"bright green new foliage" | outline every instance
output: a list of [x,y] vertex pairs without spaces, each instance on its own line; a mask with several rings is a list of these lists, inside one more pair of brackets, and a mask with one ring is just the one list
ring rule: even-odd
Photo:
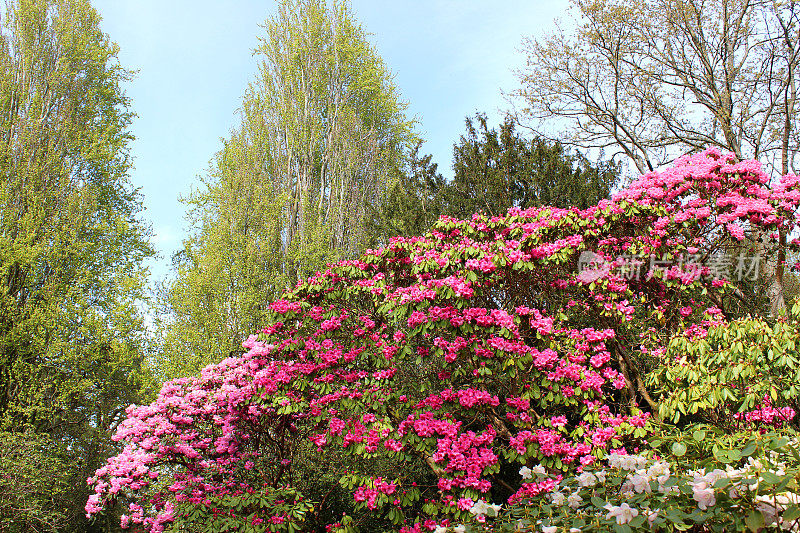
[[752,421],[779,425],[792,418],[786,410],[800,411],[800,360],[796,343],[798,339],[800,306],[796,305],[788,317],[781,317],[772,323],[758,317],[748,317],[710,328],[705,336],[690,333],[672,338],[663,357],[663,362],[649,376],[650,383],[661,388],[663,398],[659,410],[664,419],[676,422],[684,418],[732,429],[748,427]]
[[[108,431],[115,426],[126,405],[141,399],[144,326],[137,305],[143,294],[145,272],[141,261],[152,253],[146,229],[138,218],[142,200],[128,182],[131,110],[120,86],[129,76],[117,63],[117,48],[100,29],[98,15],[86,0],[21,0],[7,4],[0,36],[0,431],[28,431],[40,436],[30,442],[50,442],[49,449],[36,445],[30,461],[44,461],[52,449],[66,454],[67,475],[82,480],[109,451]],[[28,495],[31,509],[40,509],[55,522],[68,521],[72,531],[80,531],[84,524],[79,503],[86,490],[73,480],[67,492],[59,494],[59,501],[73,500],[66,508],[53,509],[56,500],[34,491]],[[9,468],[10,439],[0,441],[1,468]],[[24,513],[18,513],[11,531],[36,523]],[[0,485],[0,498],[16,496],[14,485]],[[37,467],[30,472],[48,472]]]
[[200,189],[186,199],[194,232],[176,258],[177,277],[164,289],[162,343],[167,376],[187,374],[238,349],[242,338],[263,323],[266,304],[327,263],[358,255],[371,240],[367,227],[371,207],[387,194],[392,170],[402,165],[411,135],[410,125],[390,74],[346,4],[337,2],[330,6],[319,0],[289,0],[279,3],[276,14],[264,23],[264,35],[256,52],[261,61],[259,74],[246,91],[241,108],[241,122],[217,154]]

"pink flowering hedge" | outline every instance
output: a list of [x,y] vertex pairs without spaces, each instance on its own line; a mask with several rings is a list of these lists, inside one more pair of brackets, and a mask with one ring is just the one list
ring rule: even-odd
[[[476,501],[519,502],[551,487],[559,475],[592,464],[609,450],[636,449],[651,432],[659,407],[647,390],[643,374],[658,363],[673,332],[702,334],[711,326],[724,323],[741,303],[742,288],[683,258],[705,256],[757,227],[773,242],[796,227],[800,178],[788,175],[772,186],[758,164],[709,151],[682,159],[665,172],[648,174],[610,200],[584,211],[548,208],[510,211],[504,218],[476,215],[469,221],[442,218],[426,236],[393,239],[389,246],[320,272],[271,305],[272,318],[263,331],[242,343],[247,352],[203,369],[200,375],[166,382],[153,405],[131,407],[114,437],[124,448],[89,480],[95,491],[85,508],[91,517],[118,502],[124,505],[123,526],[142,524],[147,530],[234,531],[390,530],[428,531],[468,521]],[[538,483],[520,483],[519,467],[541,463],[553,474]],[[631,256],[646,258],[638,276],[631,276]],[[578,269],[583,252],[595,254],[592,268]],[[346,493],[346,502],[330,495]]]

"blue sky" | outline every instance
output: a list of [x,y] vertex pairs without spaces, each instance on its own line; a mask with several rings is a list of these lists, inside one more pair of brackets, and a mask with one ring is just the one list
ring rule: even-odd
[[[274,11],[275,3],[271,0],[93,0],[103,19],[102,27],[120,47],[121,65],[139,72],[126,88],[138,117],[131,128],[137,139],[131,147],[135,165],[130,180],[141,189],[146,209],[144,217],[154,227],[154,243],[162,256],[150,266],[154,280],[167,275],[171,254],[179,248],[185,232],[184,207],[178,199],[192,190],[237,119],[236,112],[247,84],[256,75],[257,63],[251,52],[263,30],[258,26]],[[427,142],[422,150],[433,155],[443,174],[449,178],[452,146],[464,131],[464,117],[483,110],[496,123],[507,105],[501,93],[517,87],[512,69],[524,64],[524,57],[517,50],[524,35],[539,35],[552,29],[555,17],[564,17],[569,0],[485,1],[425,0],[352,0],[353,11],[392,73],[411,114],[419,121],[418,131]]]

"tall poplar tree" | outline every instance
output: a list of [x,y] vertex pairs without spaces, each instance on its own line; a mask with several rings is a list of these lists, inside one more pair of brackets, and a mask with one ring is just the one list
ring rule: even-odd
[[259,328],[265,305],[283,291],[332,261],[357,255],[370,240],[367,229],[369,207],[385,195],[392,168],[398,167],[413,133],[391,75],[346,3],[337,1],[328,6],[324,0],[283,0],[263,26],[264,33],[256,52],[261,61],[258,78],[251,83],[242,101],[240,124],[224,142],[200,188],[186,199],[194,232],[176,258],[175,278],[163,290],[162,341],[167,373],[180,374],[238,350],[243,336]]
[[7,531],[86,530],[82,509],[88,490],[84,481],[110,451],[110,434],[131,402],[140,401],[145,378],[142,360],[147,340],[140,307],[146,272],[141,262],[152,253],[147,230],[139,217],[141,199],[126,177],[130,168],[128,128],[133,115],[121,85],[130,76],[117,62],[117,48],[99,28],[99,17],[87,0],[18,0],[7,3],[0,38],[0,479],[0,522]]

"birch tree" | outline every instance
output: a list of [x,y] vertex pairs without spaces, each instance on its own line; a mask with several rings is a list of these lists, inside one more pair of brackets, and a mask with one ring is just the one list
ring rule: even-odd
[[346,4],[338,1],[329,6],[323,0],[284,0],[265,24],[256,55],[261,59],[259,73],[243,96],[240,124],[222,146],[200,188],[186,200],[195,231],[178,257],[176,277],[164,291],[164,340],[169,359],[178,367],[190,369],[239,349],[242,337],[259,326],[265,303],[330,262],[357,255],[371,239],[367,232],[370,209],[385,194],[412,140],[412,127],[391,75]]
[[648,0],[644,2],[621,2],[614,0],[574,0],[575,28],[558,25],[556,30],[542,39],[526,38],[522,45],[529,62],[517,73],[522,85],[517,94],[525,104],[520,114],[542,130],[544,121],[559,118],[569,127],[560,140],[585,148],[599,148],[627,157],[642,174],[667,163],[681,154],[713,145],[733,152],[740,158],[767,159],[776,171],[794,170],[798,143],[796,130],[798,43],[800,39],[799,8],[793,0],[784,2],[769,0]]

